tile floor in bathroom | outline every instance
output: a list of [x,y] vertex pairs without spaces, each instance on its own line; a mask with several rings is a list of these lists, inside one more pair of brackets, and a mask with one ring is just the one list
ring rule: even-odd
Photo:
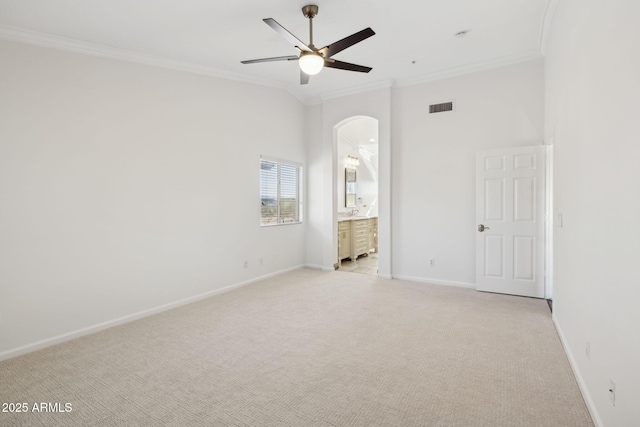
[[366,274],[377,275],[378,267],[378,253],[371,253],[367,256],[362,256],[358,257],[356,261],[351,262],[348,258],[343,260],[338,270],[339,271],[357,273]]

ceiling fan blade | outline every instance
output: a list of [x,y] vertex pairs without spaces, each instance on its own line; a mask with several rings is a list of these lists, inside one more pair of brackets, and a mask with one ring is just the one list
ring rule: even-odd
[[267,18],[262,20],[282,36],[288,41],[292,44],[299,49],[303,51],[312,52],[312,50],[303,42],[287,30],[275,20],[271,18]]
[[286,56],[274,57],[258,59],[241,61],[242,64],[246,64],[259,63],[266,62],[283,61],[296,60],[299,58],[298,57],[294,55],[289,55],[291,56]]
[[326,46],[319,50],[323,52],[325,57],[328,58],[347,48],[368,38],[376,34],[371,28],[367,28],[345,38]]
[[310,76],[305,73],[301,70],[300,71],[300,83],[301,85],[305,85],[309,83],[309,80]]
[[349,63],[336,60],[331,61],[325,60],[324,66],[328,68],[333,68],[345,70],[352,71],[367,73],[373,69],[370,67],[363,66]]

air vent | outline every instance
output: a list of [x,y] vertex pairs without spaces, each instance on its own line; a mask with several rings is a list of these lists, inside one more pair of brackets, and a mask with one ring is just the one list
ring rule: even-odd
[[433,104],[429,106],[429,113],[431,114],[444,112],[453,111],[453,102],[444,102],[446,103]]

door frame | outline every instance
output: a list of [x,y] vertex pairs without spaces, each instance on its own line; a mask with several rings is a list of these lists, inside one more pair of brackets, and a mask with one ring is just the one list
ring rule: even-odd
[[337,158],[335,139],[335,125],[351,117],[364,116],[378,120],[379,183],[378,234],[379,251],[378,262],[378,277],[392,279],[391,244],[391,89],[392,82],[388,81],[368,91],[323,100],[321,112],[322,118],[322,152],[321,156],[322,172],[321,220],[320,231],[322,242],[322,270],[333,271],[337,253],[337,225],[336,188]]
[[545,166],[546,170],[545,219],[545,280],[544,287],[545,299],[549,300],[553,300],[554,256],[553,248],[554,240],[554,193],[553,195],[554,162],[553,153],[554,155],[553,137],[545,144],[546,154],[546,162]]
[[[338,130],[346,124],[355,120],[368,119],[375,120],[377,124],[378,142],[378,221],[379,227],[378,234],[380,237],[380,222],[386,220],[387,230],[389,227],[389,217],[383,214],[382,200],[390,200],[389,194],[381,194],[385,188],[389,189],[390,185],[383,185],[382,178],[383,162],[387,162],[385,170],[389,170],[390,157],[384,156],[381,151],[382,139],[380,130],[381,126],[380,120],[375,117],[367,115],[355,115],[341,120],[332,127],[332,168],[333,172],[331,181],[334,194],[332,198],[332,220],[335,229],[332,235],[331,244],[334,255],[333,267],[335,268],[339,265],[338,254],[338,231],[337,233],[338,213],[337,185],[340,162],[338,158],[338,145],[339,139]],[[379,257],[378,276],[385,278],[391,279],[390,270],[388,275],[384,272],[385,268],[380,268],[382,263],[390,265],[390,257],[389,248],[384,248],[381,252],[379,243],[378,248]]]
[[[476,224],[489,224],[493,230],[483,234],[479,225],[476,231],[476,289],[480,291],[501,293],[546,299],[547,292],[548,250],[548,184],[547,180],[549,172],[547,159],[548,147],[543,145],[496,148],[476,151]],[[530,176],[542,182],[536,185],[532,207],[535,221],[519,221],[515,218],[517,197],[514,192],[516,180]],[[515,279],[516,259],[517,251],[514,244],[515,237],[534,236],[535,240],[531,255],[533,262],[532,268],[533,280],[526,278]],[[502,198],[501,219],[491,220],[485,217],[486,202],[485,191],[485,183],[488,178],[491,182],[502,178]],[[500,261],[500,275],[493,277],[482,274],[488,262],[487,237],[481,238],[486,234],[501,238],[497,256]],[[535,153],[533,168],[529,167],[521,168],[517,167],[516,158],[531,153]],[[501,159],[501,163],[494,163],[498,168],[485,169],[486,159]],[[541,161],[545,163],[542,167],[534,166]],[[496,228],[504,230],[494,235]]]

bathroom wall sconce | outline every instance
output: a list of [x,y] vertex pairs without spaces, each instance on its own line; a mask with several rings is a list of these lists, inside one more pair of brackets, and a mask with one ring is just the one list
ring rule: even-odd
[[356,169],[356,168],[360,163],[358,158],[353,156],[348,155],[345,159],[345,166],[348,168],[352,169]]

